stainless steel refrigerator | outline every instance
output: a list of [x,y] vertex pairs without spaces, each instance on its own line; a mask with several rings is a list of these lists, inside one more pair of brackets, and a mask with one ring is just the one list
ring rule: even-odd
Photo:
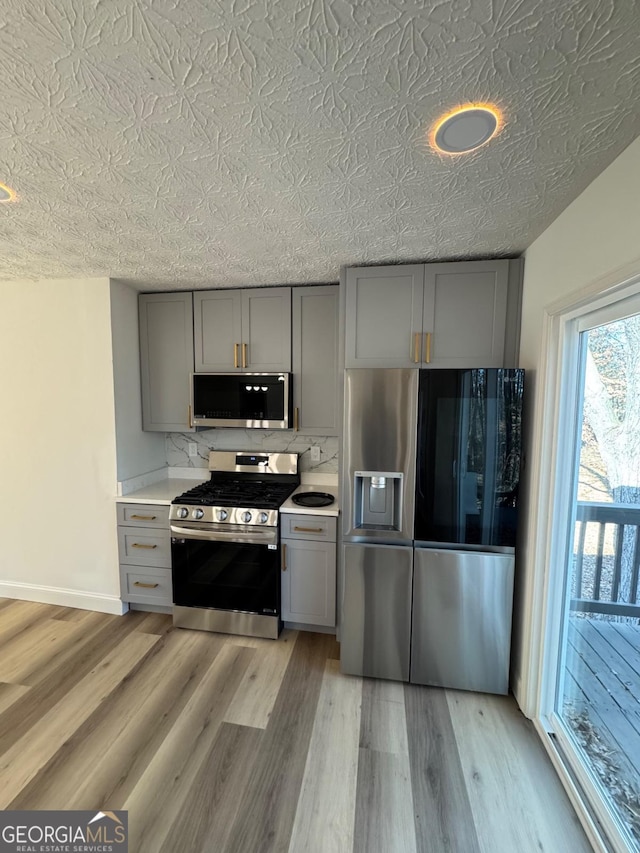
[[343,582],[341,636],[341,668],[346,673],[497,693],[507,693],[521,435],[522,371],[501,369],[471,370],[355,369],[346,371],[342,468],[344,505],[343,516]]

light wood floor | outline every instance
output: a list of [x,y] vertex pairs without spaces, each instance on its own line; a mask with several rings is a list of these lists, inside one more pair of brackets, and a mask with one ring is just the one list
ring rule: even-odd
[[578,853],[591,850],[532,727],[510,699],[341,676],[334,637],[286,631],[278,643],[171,628],[169,616],[133,612],[124,617],[0,599],[0,809],[128,809],[132,853],[316,853],[394,853],[398,851],[441,853]]

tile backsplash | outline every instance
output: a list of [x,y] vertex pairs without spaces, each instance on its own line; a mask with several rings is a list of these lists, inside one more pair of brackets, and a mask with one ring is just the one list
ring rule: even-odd
[[[210,450],[233,450],[287,452],[296,452],[300,454],[300,472],[338,473],[338,438],[334,436],[311,436],[282,431],[229,429],[225,428],[207,430],[195,433],[166,433],[166,449],[167,463],[169,467],[185,467],[208,468],[208,455]],[[310,449],[313,445],[320,448],[320,459],[317,463],[311,460]],[[189,444],[197,444],[197,456],[189,456]]]

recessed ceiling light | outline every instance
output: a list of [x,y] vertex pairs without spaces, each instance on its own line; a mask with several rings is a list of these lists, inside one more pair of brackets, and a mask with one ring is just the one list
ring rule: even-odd
[[17,200],[17,195],[13,189],[2,183],[0,183],[0,203],[8,202],[12,202]]
[[500,111],[493,104],[468,104],[456,108],[440,118],[433,126],[429,135],[429,139],[431,146],[440,152],[451,155],[462,154],[472,151],[485,144],[501,129],[502,119]]

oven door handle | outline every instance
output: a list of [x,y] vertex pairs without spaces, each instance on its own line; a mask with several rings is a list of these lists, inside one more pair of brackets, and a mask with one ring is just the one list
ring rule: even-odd
[[236,542],[240,544],[249,544],[278,546],[278,533],[277,528],[271,528],[267,530],[244,528],[240,530],[222,530],[218,529],[212,530],[210,526],[184,527],[170,525],[170,532],[179,538],[203,540],[215,542]]

